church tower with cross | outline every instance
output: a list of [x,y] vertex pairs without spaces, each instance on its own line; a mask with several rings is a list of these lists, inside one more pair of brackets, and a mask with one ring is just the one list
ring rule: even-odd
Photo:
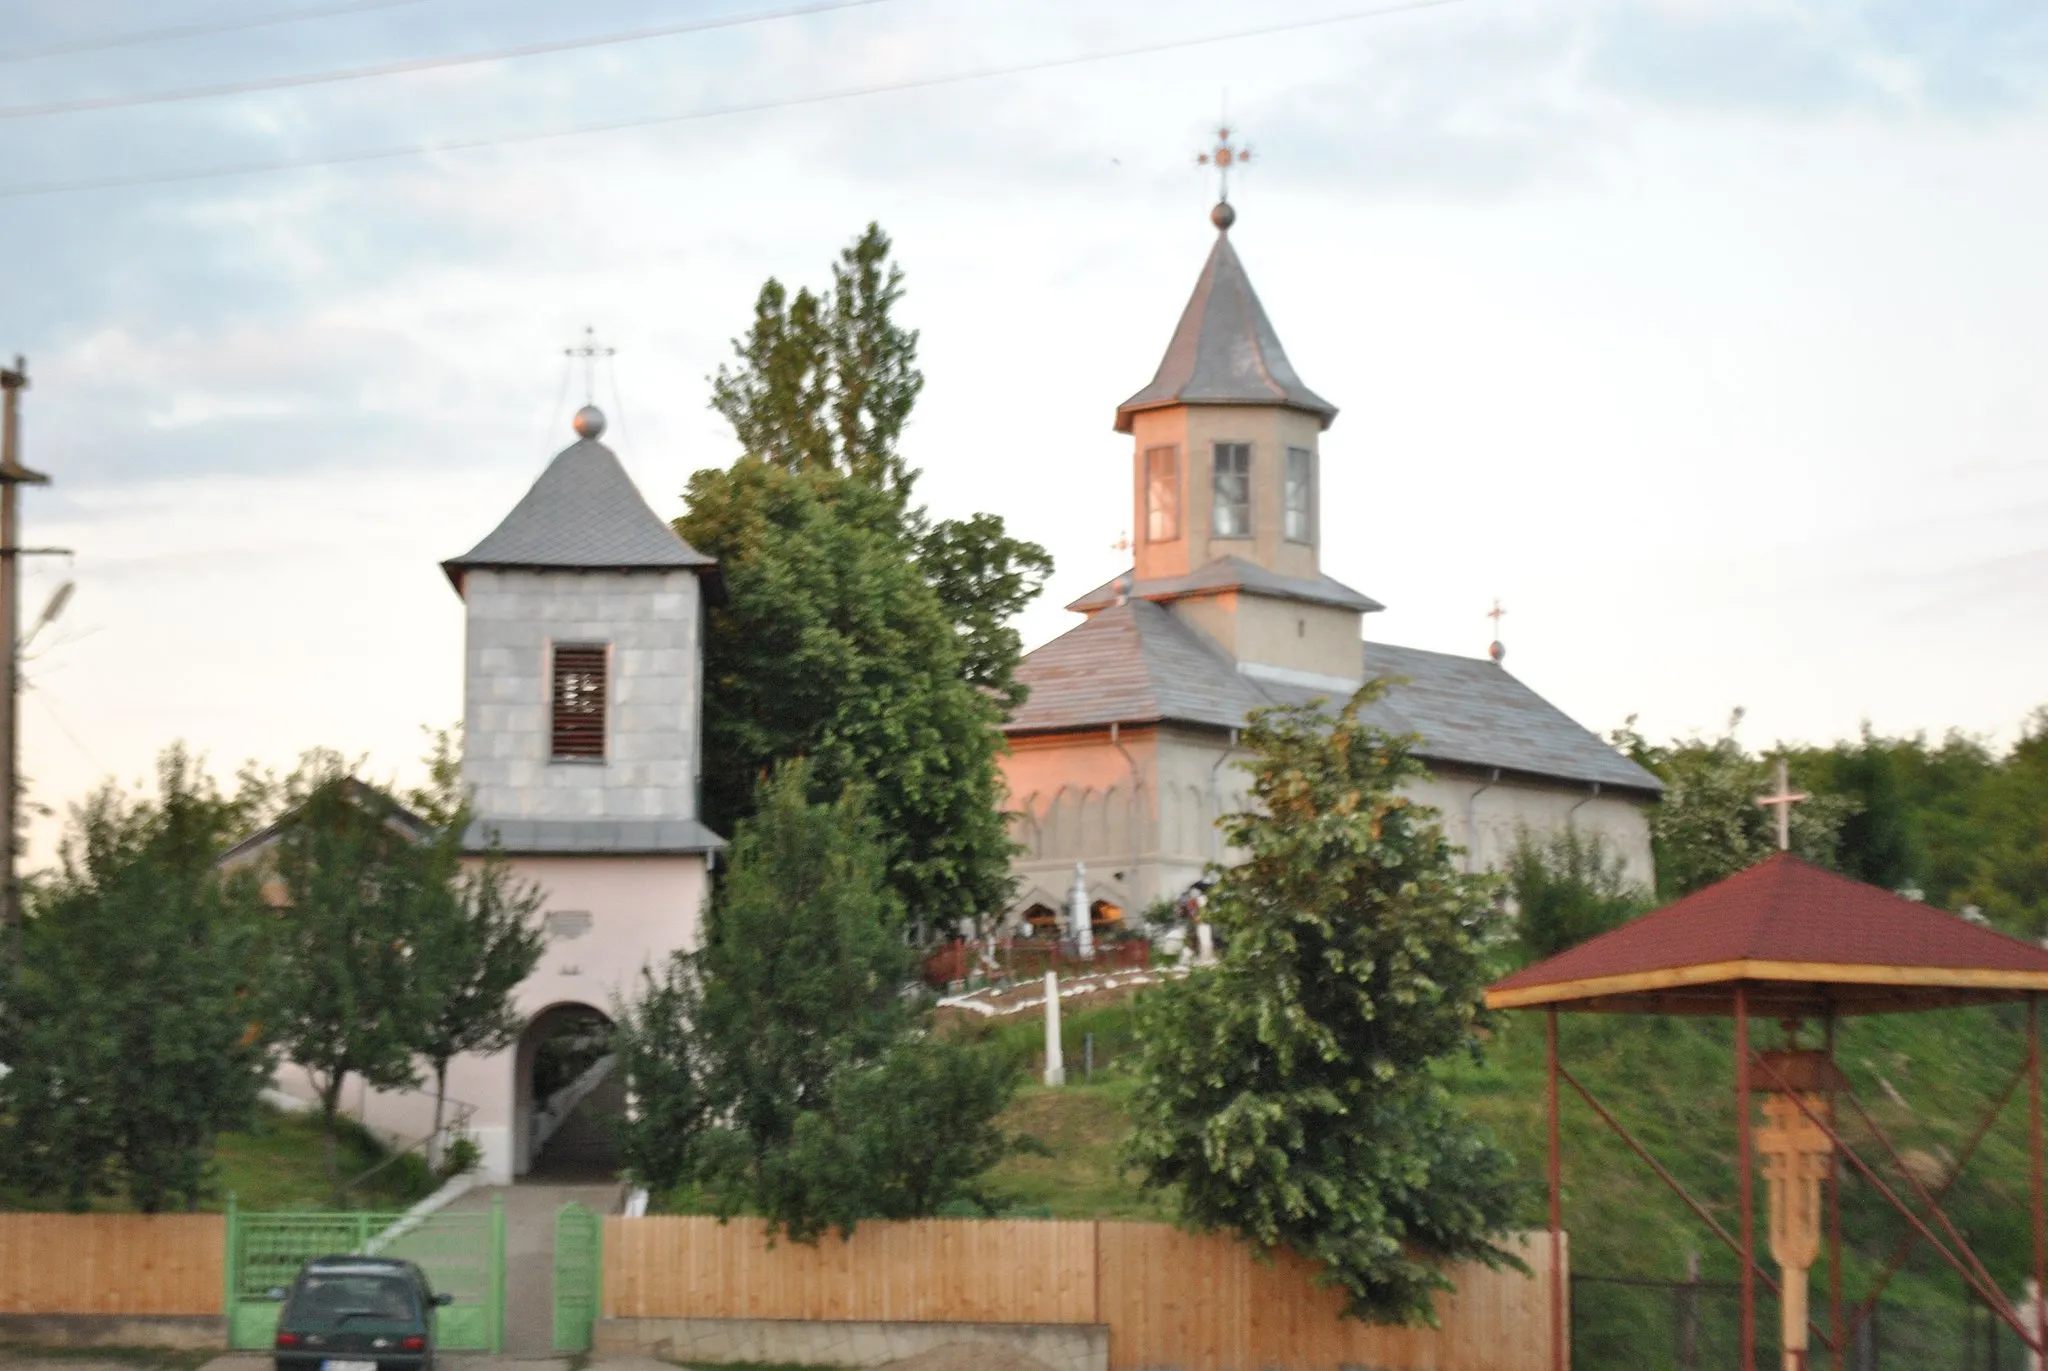
[[[651,509],[604,438],[605,416],[589,403],[573,416],[573,441],[555,456],[512,509],[469,551],[441,565],[465,613],[462,775],[475,819],[462,841],[470,863],[496,852],[518,880],[541,891],[545,951],[513,996],[522,1031],[501,1050],[460,1054],[450,1062],[443,1122],[478,1145],[482,1179],[498,1185],[531,1172],[604,1177],[617,1172],[607,1118],[624,1108],[623,1082],[610,1067],[610,1014],[635,992],[641,972],[699,944],[713,861],[724,844],[699,818],[704,614],[723,597],[719,569]],[[365,1127],[408,1146],[435,1135],[434,1091],[352,1087],[343,1107]],[[233,861],[256,861],[276,837],[275,825],[229,854]],[[276,1080],[284,1095],[306,1099],[305,1073],[287,1065]],[[426,821],[400,812],[394,831],[422,835]],[[605,351],[588,339],[569,354],[591,362]]]
[[[1639,882],[1652,879],[1645,810],[1661,783],[1505,671],[1498,634],[1488,658],[1467,658],[1363,640],[1364,618],[1382,606],[1324,571],[1323,536],[1352,520],[1323,502],[1324,443],[1339,410],[1296,371],[1231,239],[1238,213],[1225,195],[1210,214],[1217,235],[1150,382],[1115,408],[1115,430],[1131,437],[1132,568],[1067,605],[1085,619],[1026,656],[1017,675],[1030,695],[1003,728],[1018,892],[1006,916],[1012,930],[1066,931],[1077,868],[1098,934],[1191,891],[1212,863],[1229,861],[1217,820],[1246,806],[1247,777],[1234,765],[1247,714],[1266,705],[1345,700],[1368,679],[1387,678],[1390,690],[1367,710],[1369,723],[1414,736],[1432,774],[1414,785],[1415,798],[1436,807],[1473,871],[1500,866],[1525,831],[1539,838],[1567,829],[1598,834]],[[1244,157],[1226,131],[1202,160],[1226,172]]]

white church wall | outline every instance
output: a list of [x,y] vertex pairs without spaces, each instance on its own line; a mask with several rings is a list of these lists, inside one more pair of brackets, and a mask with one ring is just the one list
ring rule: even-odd
[[1594,795],[1590,786],[1569,786],[1508,777],[1489,783],[1485,777],[1450,768],[1437,768],[1431,776],[1412,782],[1407,790],[1412,797],[1441,811],[1446,834],[1467,851],[1470,870],[1502,870],[1524,828],[1539,841],[1561,834],[1569,827],[1583,835],[1600,837],[1609,852],[1620,855],[1628,880],[1650,889],[1655,885],[1646,802],[1610,792]]
[[[1214,863],[1230,866],[1243,856],[1228,847],[1217,820],[1250,807],[1250,777],[1237,763],[1245,754],[1222,731],[1164,726],[1127,730],[1119,736],[1129,760],[1111,746],[1107,732],[1046,741],[1018,740],[1003,764],[1015,812],[1011,834],[1029,845],[1011,865],[1020,882],[1016,910],[1024,907],[1028,890],[1065,891],[1076,859],[1087,862],[1091,880],[1114,880],[1126,908],[1139,912],[1158,899],[1177,897]],[[1495,870],[1504,864],[1524,827],[1541,839],[1573,827],[1582,834],[1596,834],[1622,859],[1628,879],[1647,887],[1655,883],[1645,803],[1637,798],[1526,778],[1487,779],[1455,768],[1441,767],[1405,787],[1411,798],[1440,810],[1448,837],[1471,853],[1471,870]],[[1108,818],[1116,792],[1128,793],[1135,763],[1140,803],[1131,810],[1136,829],[1113,835]]]
[[1235,661],[1356,683],[1364,678],[1360,642],[1362,615],[1356,610],[1229,592],[1181,599],[1168,604],[1168,610],[1207,638]]
[[[695,572],[535,572],[476,569],[465,580],[467,623],[465,778],[474,788],[480,817],[533,819],[695,818],[699,733],[700,587]],[[550,757],[549,647],[555,642],[611,645],[607,754],[604,762],[556,762]]]
[[[513,873],[540,886],[546,894],[544,913],[552,930],[538,967],[516,991],[515,1003],[525,1022],[562,1005],[583,1005],[613,1017],[617,1003],[636,994],[641,968],[658,967],[673,953],[698,947],[709,888],[708,866],[700,856],[511,858]],[[507,1184],[526,1163],[519,1141],[519,1046],[491,1054],[465,1054],[450,1062],[448,1098],[474,1110],[467,1127],[482,1152],[479,1174],[489,1184]],[[432,1084],[423,1071],[421,1088],[394,1091],[374,1090],[355,1077],[344,1087],[343,1110],[387,1141],[409,1146],[432,1133]],[[287,1062],[278,1068],[273,1085],[285,1093],[311,1102],[316,1094],[303,1068]]]

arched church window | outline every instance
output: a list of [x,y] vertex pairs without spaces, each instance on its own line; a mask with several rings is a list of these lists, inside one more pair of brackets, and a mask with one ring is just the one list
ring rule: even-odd
[[1247,538],[1251,536],[1251,449],[1248,443],[1216,443],[1213,450],[1212,487],[1212,536],[1220,538]]
[[1178,447],[1169,445],[1148,448],[1145,453],[1146,537],[1149,542],[1170,542],[1180,538],[1180,480]]
[[1286,453],[1283,509],[1284,536],[1290,542],[1307,543],[1313,540],[1314,517],[1313,478],[1313,455],[1310,449],[1290,446]]

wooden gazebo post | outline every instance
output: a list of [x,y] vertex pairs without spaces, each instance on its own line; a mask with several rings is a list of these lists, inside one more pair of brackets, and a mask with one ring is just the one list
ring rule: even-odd
[[1747,989],[1739,980],[1733,988],[1735,1079],[1737,1131],[1739,1232],[1741,1249],[1740,1294],[1740,1330],[1743,1371],[1755,1371],[1755,1319],[1753,1167],[1751,1145],[1751,1095]]

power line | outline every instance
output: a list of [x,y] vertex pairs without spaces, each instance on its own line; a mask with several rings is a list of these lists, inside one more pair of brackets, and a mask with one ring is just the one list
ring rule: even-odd
[[422,0],[354,0],[350,3],[331,5],[323,8],[278,11],[232,19],[197,22],[174,26],[82,39],[36,48],[0,52],[0,64],[57,56],[103,51],[124,47],[261,28],[420,3]]
[[53,194],[171,184],[465,151],[771,111],[1063,68],[1347,23],[1458,4],[1464,0],[1412,0],[1400,4],[1090,53],[761,101],[731,104],[675,113],[589,123],[557,129],[318,156],[284,158],[181,171],[157,172],[38,183],[0,188],[0,201]]
[[0,119],[29,118],[187,101],[361,80],[627,43],[882,4],[890,0],[816,0],[812,3],[775,10],[636,29],[608,34],[503,47],[494,50],[406,60],[283,77],[261,78],[180,88],[159,92],[84,98],[25,105],[0,106]]

